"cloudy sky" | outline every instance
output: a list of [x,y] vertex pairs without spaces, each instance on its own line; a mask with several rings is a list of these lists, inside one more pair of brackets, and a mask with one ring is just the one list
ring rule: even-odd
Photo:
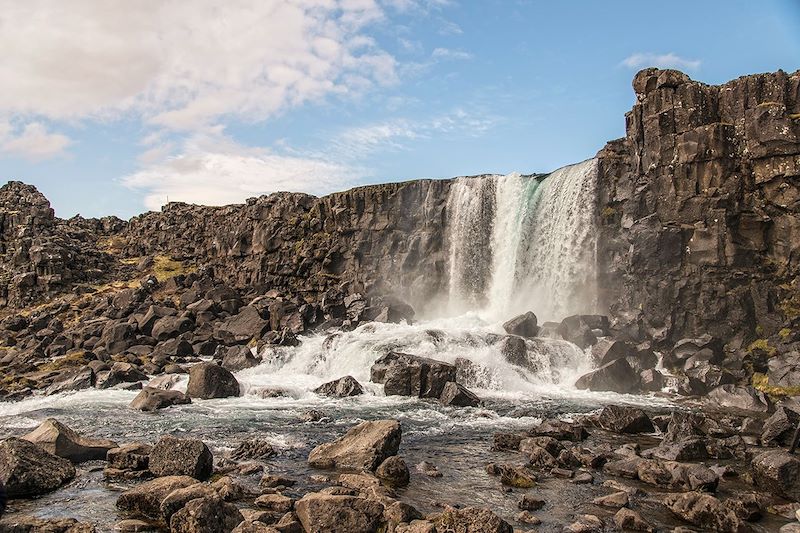
[[704,82],[719,83],[748,73],[800,69],[800,3],[796,0],[723,0],[654,2],[435,0],[0,0],[0,179],[31,182],[49,197],[59,216],[115,214],[126,218],[170,201],[225,204],[281,189],[322,194],[365,183],[470,174],[546,171],[593,156],[607,140],[624,135],[624,116],[634,100],[629,80],[638,69],[652,65],[677,68]]

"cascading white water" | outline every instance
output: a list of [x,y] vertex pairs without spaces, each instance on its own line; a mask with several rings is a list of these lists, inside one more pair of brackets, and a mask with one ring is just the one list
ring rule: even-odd
[[515,174],[475,178],[459,178],[450,190],[448,232],[450,247],[450,295],[456,309],[463,309],[463,302],[483,304],[470,309],[482,311],[489,320],[500,320],[524,311],[532,310],[543,320],[559,320],[568,314],[592,312],[595,308],[596,216],[595,206],[597,161],[593,159],[559,169],[545,178]]

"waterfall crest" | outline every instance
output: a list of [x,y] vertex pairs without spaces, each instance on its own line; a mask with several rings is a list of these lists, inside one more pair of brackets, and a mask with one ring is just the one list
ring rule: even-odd
[[596,208],[597,160],[589,160],[562,168],[545,177],[515,175],[460,178],[453,185],[448,202],[448,236],[450,248],[450,306],[452,313],[478,309],[492,319],[503,319],[522,311],[533,310],[541,319],[558,320],[570,314],[593,311],[596,305]]

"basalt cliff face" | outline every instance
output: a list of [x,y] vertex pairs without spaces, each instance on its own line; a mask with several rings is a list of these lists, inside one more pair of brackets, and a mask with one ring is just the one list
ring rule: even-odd
[[637,102],[626,117],[627,137],[609,143],[600,153],[599,222],[601,226],[599,262],[603,300],[620,324],[628,325],[632,334],[670,340],[707,333],[738,343],[774,334],[800,314],[798,290],[800,257],[800,71],[793,74],[782,72],[745,76],[719,86],[704,85],[674,70],[647,69],[637,74],[633,82]]
[[[633,337],[668,341],[708,333],[741,343],[777,332],[800,312],[797,274],[800,263],[800,74],[776,73],[746,76],[720,86],[703,85],[676,71],[649,69],[638,73],[633,82],[637,102],[627,116],[627,137],[608,143],[598,155],[598,264],[601,312],[607,310],[621,330]],[[152,270],[155,257],[214,278],[253,295],[275,290],[317,303],[332,288],[348,293],[395,294],[419,308],[446,292],[449,274],[446,236],[447,198],[453,180],[422,180],[358,188],[320,198],[302,194],[276,193],[235,206],[205,207],[175,203],[125,222],[112,217],[98,220],[56,218],[46,199],[32,187],[14,181],[0,189],[0,294],[8,312],[69,292],[91,292],[104,284],[137,278]]]

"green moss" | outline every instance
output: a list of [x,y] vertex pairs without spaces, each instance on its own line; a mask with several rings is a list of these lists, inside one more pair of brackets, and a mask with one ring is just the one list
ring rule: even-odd
[[800,396],[800,386],[785,387],[781,387],[770,385],[768,377],[764,374],[760,373],[754,373],[752,379],[752,386],[756,389],[766,394],[775,400],[791,396]]
[[37,366],[38,371],[50,372],[60,370],[64,368],[70,368],[82,366],[89,363],[91,359],[87,357],[86,352],[82,350],[79,350],[66,355],[49,362]]
[[800,120],[800,113],[794,113],[788,115],[789,119],[794,120]]
[[616,215],[617,211],[612,206],[607,206],[602,210],[601,215],[604,219],[608,219],[612,218]]
[[188,266],[183,262],[175,260],[168,256],[160,255],[154,256],[153,275],[160,281],[164,281],[167,279],[180,275],[185,275],[196,271],[196,267],[192,266]]
[[778,333],[778,334],[781,338],[782,339],[787,339],[791,334],[791,330],[788,328],[782,328]]
[[747,353],[751,353],[757,350],[762,351],[769,357],[773,356],[777,353],[777,349],[769,344],[768,339],[758,339],[750,344],[747,349]]
[[762,325],[757,325],[755,329],[755,333],[760,336],[764,334],[764,329]]

